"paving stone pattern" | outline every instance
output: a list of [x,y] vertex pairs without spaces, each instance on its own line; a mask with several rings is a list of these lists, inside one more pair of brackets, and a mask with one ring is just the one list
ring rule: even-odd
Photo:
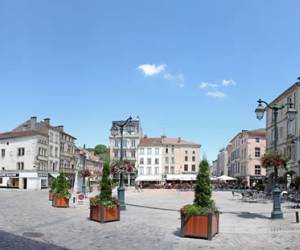
[[143,192],[135,192],[131,189],[126,191],[127,210],[121,213],[121,221],[104,224],[93,222],[88,219],[89,214],[88,199],[82,205],[67,209],[53,208],[48,200],[48,193],[44,191],[18,191],[0,190],[0,250],[20,249],[25,250],[53,249],[57,250],[70,249],[78,250],[85,249],[91,250],[102,249],[130,249],[145,250],[174,249],[178,250],[187,249],[280,249],[287,250],[291,249],[300,250],[300,224],[295,224],[295,210],[288,207],[289,204],[284,204],[285,219],[273,221],[269,219],[272,208],[272,203],[251,203],[243,202],[237,197],[233,198],[230,192],[215,192],[214,197],[218,206],[223,213],[220,218],[220,233],[213,241],[185,238],[180,237],[180,217],[179,210],[183,205],[193,202],[193,192],[182,192],[174,190],[143,190]]

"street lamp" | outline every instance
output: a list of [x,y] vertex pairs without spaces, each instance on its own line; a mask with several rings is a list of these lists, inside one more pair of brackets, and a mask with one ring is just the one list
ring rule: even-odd
[[82,176],[83,178],[82,187],[82,191],[84,195],[85,198],[86,196],[86,190],[85,175],[86,159],[85,144],[83,147],[83,170],[82,174],[83,172]]
[[[111,130],[111,133],[114,137],[120,134],[121,138],[120,147],[120,162],[122,165],[123,155],[123,134],[125,126],[126,128],[129,133],[133,132],[133,126],[129,123],[132,121],[132,117],[130,116],[126,121],[122,122],[115,122]],[[125,194],[124,181],[123,172],[121,171],[120,173],[118,191],[118,197],[120,205],[120,210],[126,210],[125,199]]]
[[[292,103],[290,102],[286,104],[280,105],[275,104],[271,105],[261,99],[258,100],[258,105],[255,111],[257,118],[257,119],[262,120],[264,116],[266,109],[267,108],[271,109],[273,113],[274,129],[274,150],[277,151],[278,131],[277,124],[278,112],[288,106],[287,115],[289,121],[293,121],[297,112],[294,108]],[[273,210],[271,214],[271,218],[274,219],[281,219],[283,218],[283,214],[281,209],[280,198],[280,194],[281,192],[279,187],[278,178],[278,171],[277,167],[274,166],[274,171],[275,181],[273,189]]]

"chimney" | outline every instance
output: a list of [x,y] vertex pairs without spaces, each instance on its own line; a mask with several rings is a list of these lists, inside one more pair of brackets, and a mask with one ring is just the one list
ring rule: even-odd
[[31,130],[35,130],[36,126],[37,118],[36,116],[32,116],[30,119],[30,128]]
[[45,118],[44,121],[45,124],[49,126],[50,124],[50,118]]
[[64,132],[64,127],[65,126],[61,125],[56,127],[60,132]]
[[181,143],[181,137],[178,137],[178,143]]

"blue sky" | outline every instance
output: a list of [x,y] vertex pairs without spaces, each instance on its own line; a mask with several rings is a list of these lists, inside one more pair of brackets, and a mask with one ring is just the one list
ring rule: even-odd
[[149,136],[159,136],[164,133],[172,137],[180,136],[203,145],[203,150],[210,161],[216,158],[217,152],[238,132],[243,129],[253,129],[264,126],[264,122],[256,121],[254,111],[258,97],[271,100],[295,82],[300,75],[300,40],[299,1],[226,0],[188,1],[161,0],[143,1],[139,0],[121,1],[32,0],[22,1],[1,0],[0,5],[0,131],[8,131],[34,114],[40,119],[50,117],[54,124],[64,124],[67,131],[77,137],[79,146],[85,143],[90,146],[100,143],[107,144],[110,125],[112,120],[126,118],[129,114],[141,117],[144,132]]

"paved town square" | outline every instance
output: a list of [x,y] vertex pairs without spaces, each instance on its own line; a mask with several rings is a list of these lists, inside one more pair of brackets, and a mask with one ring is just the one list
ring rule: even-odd
[[220,234],[212,241],[187,238],[182,238],[180,234],[180,215],[178,211],[184,204],[190,203],[193,199],[193,192],[170,190],[143,190],[143,192],[136,192],[132,189],[126,190],[127,211],[121,212],[121,222],[101,224],[89,220],[89,213],[88,200],[75,208],[61,209],[52,207],[48,199],[48,191],[22,191],[0,190],[0,250],[17,249],[113,249],[287,249],[299,249],[300,225],[295,222],[295,209],[290,208],[288,203],[283,205],[283,209],[285,217],[283,220],[270,220],[269,217],[272,206],[272,202],[243,202],[239,196],[233,197],[231,192],[214,192],[214,198],[222,213],[220,219]]

